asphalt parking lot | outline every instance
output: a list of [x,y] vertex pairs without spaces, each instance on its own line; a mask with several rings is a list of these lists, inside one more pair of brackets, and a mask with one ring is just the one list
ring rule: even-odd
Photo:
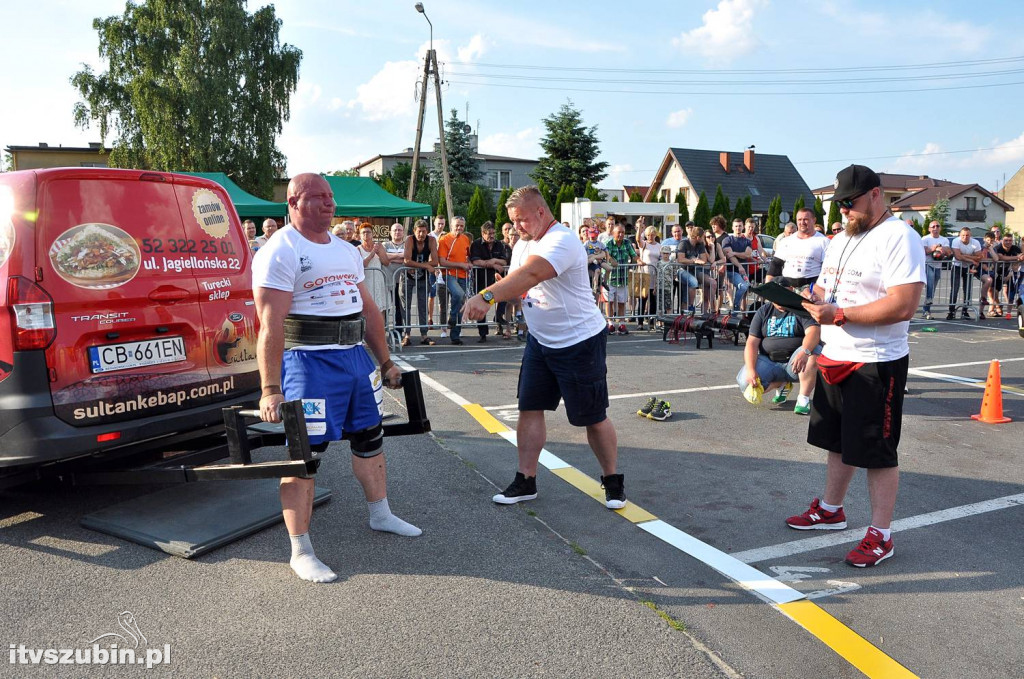
[[[7,585],[0,594],[0,628],[11,643],[41,648],[74,646],[110,630],[121,611],[132,610],[151,645],[170,644],[173,662],[148,672],[170,676],[636,676],[853,677],[858,676],[1013,677],[1024,663],[1020,633],[1024,603],[1024,472],[1019,460],[1024,398],[1024,344],[1011,321],[981,324],[914,322],[909,393],[905,406],[894,557],[873,570],[845,566],[843,555],[861,538],[870,514],[863,473],[855,479],[846,502],[850,530],[811,536],[788,529],[782,519],[803,509],[823,488],[824,454],[804,443],[807,421],[786,407],[748,405],[734,385],[742,348],[716,341],[714,350],[696,350],[692,338],[674,346],[647,332],[609,339],[609,387],[630,507],[613,513],[589,496],[600,473],[582,432],[569,426],[562,411],[549,416],[546,467],[538,472],[539,499],[508,508],[488,499],[510,481],[517,461],[509,431],[515,428],[515,385],[522,345],[494,338],[486,345],[435,346],[401,355],[423,374],[433,434],[388,441],[391,504],[396,513],[425,529],[422,538],[406,539],[371,532],[343,445],[331,450],[318,478],[335,496],[314,515],[313,536],[319,555],[341,575],[337,583],[313,587],[290,576],[283,528],[278,525],[189,562],[78,527],[82,514],[148,493],[153,488],[58,488],[40,483],[0,493],[0,570]],[[1004,410],[1012,423],[989,426],[969,419],[979,411],[990,359],[1001,359]],[[124,676],[138,667],[29,667],[3,662],[0,675]],[[641,419],[634,413],[650,393],[671,400],[674,416],[664,423]],[[388,406],[401,417],[401,402],[389,397]]]

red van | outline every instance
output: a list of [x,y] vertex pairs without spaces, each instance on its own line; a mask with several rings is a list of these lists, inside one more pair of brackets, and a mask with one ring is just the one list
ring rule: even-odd
[[171,435],[203,429],[221,421],[220,408],[254,401],[259,384],[256,356],[257,323],[251,287],[250,252],[237,215],[226,192],[215,182],[172,173],[92,168],[61,168],[0,173],[0,468],[40,464],[100,453]]

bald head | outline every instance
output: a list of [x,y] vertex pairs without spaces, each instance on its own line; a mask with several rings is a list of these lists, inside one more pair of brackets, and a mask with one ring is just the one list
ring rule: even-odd
[[332,191],[328,182],[320,175],[313,173],[304,173],[295,176],[289,182],[287,190],[287,201],[292,223],[300,230],[310,230],[318,232],[325,232],[329,229],[335,206]]

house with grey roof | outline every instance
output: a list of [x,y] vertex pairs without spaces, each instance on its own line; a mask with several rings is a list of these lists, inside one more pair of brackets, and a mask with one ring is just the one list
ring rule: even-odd
[[[478,153],[478,136],[473,134],[469,135],[469,143],[482,175],[480,184],[492,189],[495,201],[503,189],[519,187],[536,183],[529,175],[537,168],[537,160]],[[360,176],[375,177],[385,174],[400,163],[412,164],[413,151],[411,147],[400,152],[386,155],[379,155],[355,166]],[[421,149],[419,163],[422,169],[433,168],[439,151]]]
[[645,196],[645,202],[660,198],[667,201],[675,201],[679,193],[683,192],[691,216],[695,210],[701,192],[705,192],[710,206],[714,199],[719,184],[733,206],[738,198],[750,195],[752,213],[766,215],[770,203],[776,195],[780,195],[784,212],[790,210],[799,196],[803,196],[806,205],[813,206],[814,198],[808,186],[787,155],[755,154],[753,147],[739,152],[678,148],[669,148]]

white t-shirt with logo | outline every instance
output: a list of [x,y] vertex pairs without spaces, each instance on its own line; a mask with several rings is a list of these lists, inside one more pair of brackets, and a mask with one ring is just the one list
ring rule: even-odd
[[[971,238],[968,243],[964,243],[959,237],[953,238],[950,246],[952,250],[958,251],[964,255],[974,255],[982,250],[982,246],[980,242],[975,239]],[[973,264],[954,258],[954,266],[962,267],[967,266],[973,266]]]
[[[864,305],[887,296],[887,289],[900,285],[925,282],[925,258],[919,235],[902,220],[892,217],[864,233],[851,238],[845,231],[834,237],[826,253],[822,270],[816,284],[823,289],[826,300],[842,308]],[[876,363],[899,359],[909,354],[908,336],[909,321],[884,325],[864,325],[847,323],[840,327],[825,324],[821,328],[821,338],[824,343],[823,355],[834,360]]]
[[935,260],[932,255],[927,254],[927,249],[935,246],[948,247],[950,246],[949,239],[944,237],[934,237],[929,234],[921,238],[922,245],[926,250],[926,258],[930,267],[936,268],[941,267],[942,264],[940,260]]
[[523,265],[530,256],[541,256],[555,269],[556,277],[537,284],[527,292],[521,306],[530,331],[544,347],[557,349],[574,345],[604,331],[605,322],[594,301],[587,272],[587,255],[577,236],[562,224],[553,224],[540,240],[519,240],[514,247],[510,264],[510,274]]
[[822,234],[816,232],[806,239],[794,234],[784,239],[777,239],[775,244],[774,257],[784,261],[782,276],[788,278],[805,278],[816,277],[820,272],[825,253],[831,241]]

